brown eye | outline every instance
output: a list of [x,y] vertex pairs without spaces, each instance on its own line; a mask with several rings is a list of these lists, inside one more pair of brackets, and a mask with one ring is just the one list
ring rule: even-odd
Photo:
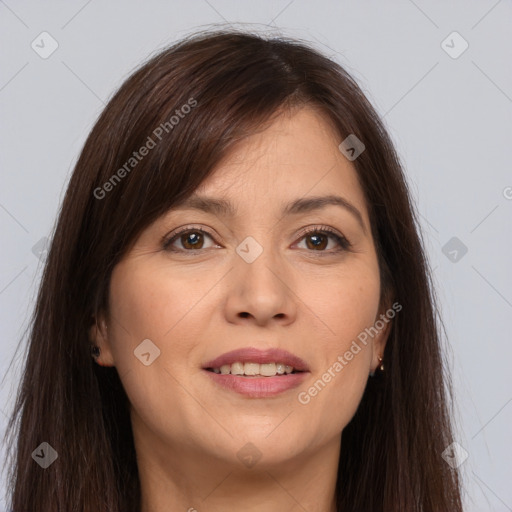
[[[205,237],[212,239],[211,235],[200,229],[194,229],[186,228],[172,236],[168,240],[164,242],[163,249],[176,252],[191,252],[194,250],[199,250],[204,249]],[[175,244],[181,244],[181,247],[177,246]]]
[[308,248],[315,250],[320,250],[325,249],[328,244],[328,236],[321,234],[312,234],[314,235],[309,235],[305,237]]
[[[329,228],[325,227],[326,228],[315,228],[302,232],[301,240],[306,240],[306,248],[312,251],[320,252],[324,252],[328,254],[350,249],[351,245],[349,241],[344,236],[340,235]],[[329,239],[333,240],[338,247],[331,250],[325,250],[329,244]]]
[[184,248],[189,249],[189,248],[196,249],[201,249],[204,242],[202,233],[197,232],[189,232],[180,236],[180,240]]

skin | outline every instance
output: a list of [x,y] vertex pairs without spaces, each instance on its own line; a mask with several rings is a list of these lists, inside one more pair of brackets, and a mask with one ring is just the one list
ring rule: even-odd
[[[131,404],[131,417],[140,475],[143,512],[233,510],[241,505],[248,512],[290,511],[335,512],[335,483],[343,428],[351,420],[361,400],[371,370],[377,369],[389,331],[389,321],[307,405],[298,402],[298,393],[311,387],[349,348],[353,340],[390,307],[379,304],[380,276],[365,200],[353,166],[337,148],[341,140],[322,116],[308,107],[278,116],[268,128],[243,140],[196,192],[229,200],[239,209],[233,218],[192,210],[171,210],[144,231],[124,259],[114,268],[110,290],[109,315],[100,315],[90,337],[101,349],[100,364],[116,367]],[[201,368],[204,363],[226,352],[247,346],[284,348],[308,362],[310,373],[301,386],[270,398],[250,398],[217,386]],[[298,198],[339,194],[359,210],[364,226],[345,208],[329,205],[319,210],[282,217],[281,206]],[[172,245],[178,252],[162,249],[162,237],[188,225],[211,232],[201,238],[200,249],[190,248],[190,234],[178,237]],[[301,237],[301,228],[329,226],[350,240],[351,250],[343,250],[331,236],[321,237],[321,249],[315,248],[314,232]],[[250,265],[237,254],[236,247],[250,235],[264,248],[262,254]],[[133,353],[144,339],[150,339],[162,353],[147,367]],[[262,456],[251,469],[242,464],[236,454],[248,443],[252,443]]]

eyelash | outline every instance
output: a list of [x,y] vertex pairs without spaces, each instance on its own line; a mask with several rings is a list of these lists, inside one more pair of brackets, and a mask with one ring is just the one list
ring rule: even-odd
[[[327,251],[324,250],[318,251],[311,250],[307,252],[317,252],[321,254],[324,253],[328,255],[350,250],[352,246],[350,242],[346,238],[327,226],[316,226],[312,228],[307,228],[299,233],[300,241],[309,235],[314,234],[326,235],[332,237],[338,244],[341,248],[335,250]],[[193,233],[197,232],[209,236],[213,241],[214,239],[212,234],[205,230],[199,228],[195,228],[191,226],[186,226],[163,240],[163,249],[170,252],[181,253],[197,253],[207,249],[192,249],[188,250],[184,249],[178,249],[172,248],[171,244],[181,236],[186,233]]]

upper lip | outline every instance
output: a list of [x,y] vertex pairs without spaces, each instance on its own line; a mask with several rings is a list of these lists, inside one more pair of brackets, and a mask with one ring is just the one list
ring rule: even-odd
[[203,369],[212,368],[219,368],[224,365],[230,365],[236,362],[246,363],[250,362],[262,364],[269,363],[280,363],[291,366],[298,371],[310,371],[306,362],[299,357],[285,350],[273,348],[263,350],[251,347],[238,349],[223,354],[203,365]]

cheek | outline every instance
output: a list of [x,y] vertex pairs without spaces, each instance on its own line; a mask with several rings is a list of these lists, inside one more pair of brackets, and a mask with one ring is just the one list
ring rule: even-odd
[[331,313],[334,320],[334,330],[337,334],[340,344],[339,350],[346,350],[357,337],[369,327],[373,325],[378,313],[380,289],[378,282],[369,280],[361,279],[351,279],[338,295],[336,305],[332,307]]
[[130,339],[135,343],[148,338],[165,346],[173,336],[175,332],[179,330],[182,322],[187,323],[187,316],[196,306],[204,296],[210,284],[207,280],[198,281],[171,271],[164,266],[158,264],[154,265],[120,264],[114,270],[111,282],[110,301],[112,314],[117,324],[117,331],[124,337],[129,334]]
[[370,259],[366,260],[361,259],[341,269],[335,274],[321,280],[321,285],[316,287],[317,293],[311,294],[311,283],[308,283],[308,291],[306,296],[306,289],[301,293],[308,298],[306,303],[316,318],[315,323],[319,328],[319,342],[323,346],[324,352],[332,359],[333,354],[343,354],[348,348],[354,339],[367,328],[373,325],[378,314],[380,294],[380,279],[377,263]]
[[[111,320],[112,330],[109,326],[109,341],[117,370],[129,400],[137,414],[148,424],[162,427],[162,436],[167,430],[182,431],[193,404],[182,385],[183,375],[190,375],[191,360],[200,330],[205,327],[195,320],[208,317],[201,309],[201,299],[212,285],[209,280],[195,281],[183,275],[179,276],[160,265],[145,265],[127,264],[122,262],[114,270],[111,281],[110,292]],[[145,365],[134,352],[140,354],[149,352],[149,359],[155,361]],[[144,341],[146,349],[142,353],[139,349],[144,340],[151,340],[158,351]],[[169,413],[178,409],[182,411],[185,417]],[[152,354],[159,354],[154,359]]]
[[[173,335],[173,327],[186,312],[182,291],[175,285],[172,289],[160,272],[148,265],[137,265],[136,260],[128,260],[117,265],[112,273],[109,302],[111,315],[108,339],[117,370],[122,380],[129,375],[130,379],[125,382],[125,387],[132,401],[137,401],[137,395],[143,399],[144,393],[148,396],[160,386],[165,377],[163,373],[169,353],[167,340]],[[137,385],[131,386],[135,379]],[[174,349],[181,348],[180,343]]]
[[360,261],[341,270],[334,278],[324,281],[320,292],[314,295],[309,294],[308,306],[315,315],[314,325],[317,329],[314,337],[317,365],[314,371],[314,378],[304,387],[298,401],[308,414],[317,418],[318,424],[324,425],[325,430],[323,435],[328,436],[342,430],[352,418],[360,402],[368,379],[372,354],[369,337],[364,337],[365,330],[373,325],[378,314],[380,289],[380,281],[377,264],[372,261]]

